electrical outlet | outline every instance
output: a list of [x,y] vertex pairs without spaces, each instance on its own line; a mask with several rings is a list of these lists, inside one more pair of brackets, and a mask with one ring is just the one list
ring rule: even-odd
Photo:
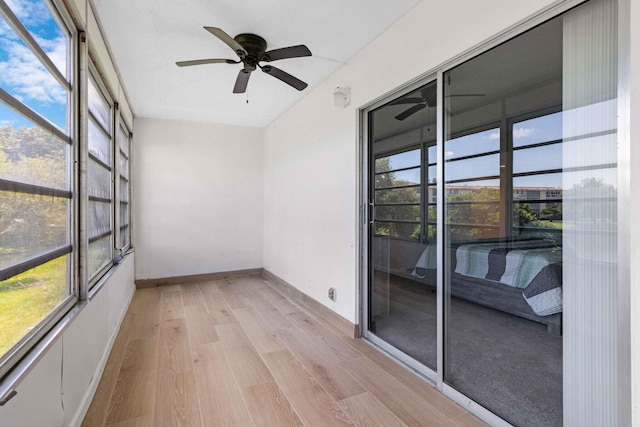
[[330,300],[335,302],[336,300],[336,289],[332,287],[328,289],[328,297]]

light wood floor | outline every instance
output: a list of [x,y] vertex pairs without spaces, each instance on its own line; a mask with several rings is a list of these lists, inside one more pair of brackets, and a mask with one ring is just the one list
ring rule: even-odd
[[484,424],[440,393],[363,341],[354,339],[329,317],[316,314],[309,305],[286,298],[260,278],[243,278],[137,290],[123,323],[94,398],[82,426],[154,426],[308,426],[312,427],[353,425],[366,426],[480,426]]

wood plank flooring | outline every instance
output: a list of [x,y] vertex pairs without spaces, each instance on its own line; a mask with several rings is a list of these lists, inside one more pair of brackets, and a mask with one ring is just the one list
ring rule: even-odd
[[338,325],[303,302],[290,300],[260,278],[252,277],[138,289],[118,335],[97,391],[82,425],[86,427],[111,426],[204,426],[385,426],[428,426],[473,427],[486,425],[462,408],[363,341],[348,336],[343,325]]

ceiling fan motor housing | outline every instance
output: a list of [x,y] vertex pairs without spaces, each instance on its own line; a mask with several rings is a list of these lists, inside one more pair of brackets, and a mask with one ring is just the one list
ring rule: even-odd
[[267,43],[263,38],[254,34],[244,33],[236,35],[234,38],[245,50],[247,53],[246,57],[240,57],[245,66],[245,70],[250,71],[254,71],[257,67],[258,62],[262,59],[267,48]]

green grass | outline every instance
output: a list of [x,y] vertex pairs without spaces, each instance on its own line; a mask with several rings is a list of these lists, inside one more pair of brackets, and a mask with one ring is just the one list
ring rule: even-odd
[[63,256],[19,275],[15,276],[0,283],[0,355],[4,354],[55,308],[67,294],[67,257]]

